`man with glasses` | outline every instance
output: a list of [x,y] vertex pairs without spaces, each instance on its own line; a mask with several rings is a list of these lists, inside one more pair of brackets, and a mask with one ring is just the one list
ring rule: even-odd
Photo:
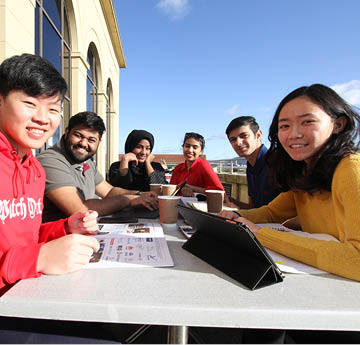
[[105,130],[105,126],[101,117],[92,112],[81,112],[70,118],[69,125],[60,141],[52,147],[36,156],[46,171],[46,182],[43,217],[44,222],[60,219],[79,211],[91,209],[96,211],[101,215],[107,215],[118,211],[126,207],[145,207],[152,211],[158,207],[153,192],[142,193],[141,197],[139,191],[129,190],[113,186],[106,181],[97,169],[92,157],[96,154],[102,135]]

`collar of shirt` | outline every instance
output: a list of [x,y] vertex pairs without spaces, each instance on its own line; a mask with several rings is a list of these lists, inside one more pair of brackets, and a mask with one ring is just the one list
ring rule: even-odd
[[254,174],[259,174],[266,164],[266,161],[265,156],[267,152],[267,149],[263,143],[259,152],[254,166],[251,166],[248,162],[247,165],[247,172]]
[[[201,160],[201,159],[199,156],[192,164],[190,167],[189,171],[195,167],[196,167],[197,163],[198,165],[199,163]],[[181,169],[181,171],[187,171],[186,165],[186,161],[182,164]]]
[[80,164],[74,168],[77,169],[75,170],[81,171],[83,176],[85,176],[85,172],[90,169],[90,165],[86,162],[82,164]]

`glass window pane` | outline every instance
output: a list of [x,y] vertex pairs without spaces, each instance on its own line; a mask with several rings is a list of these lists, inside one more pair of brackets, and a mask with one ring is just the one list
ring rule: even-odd
[[87,61],[90,66],[90,67],[87,72],[88,77],[92,80],[94,80],[93,75],[93,70],[94,60],[93,55],[91,51],[91,49],[88,50]]
[[68,21],[67,14],[66,10],[64,13],[64,23],[63,34],[63,38],[68,45],[70,46],[70,41],[71,43],[70,37],[70,33]]
[[61,74],[61,42],[60,38],[45,16],[43,18],[43,56],[51,62]]
[[69,98],[70,96],[70,91],[71,73],[71,58],[69,49],[64,45],[63,50],[64,48],[64,60],[63,58],[64,66],[64,79],[65,79],[68,86],[67,92],[66,94]]
[[91,111],[96,112],[96,106],[95,108],[96,102],[96,91],[92,83],[88,78],[87,80],[87,111]]
[[61,0],[43,0],[43,6],[48,15],[51,19],[59,31],[60,33],[61,31],[61,11],[60,13],[61,5]]

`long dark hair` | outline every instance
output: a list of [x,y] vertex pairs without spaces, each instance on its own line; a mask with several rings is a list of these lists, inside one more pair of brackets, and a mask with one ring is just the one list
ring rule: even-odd
[[[328,87],[320,84],[314,84],[310,86],[301,87],[293,91],[284,98],[280,103],[276,111],[269,130],[269,140],[271,144],[267,154],[267,161],[272,172],[272,176],[273,184],[283,191],[294,190],[302,190],[311,193],[321,190],[331,191],[331,184],[333,175],[336,167],[342,158],[352,153],[357,152],[359,147],[360,126],[360,118],[358,113],[338,95],[335,91]],[[339,133],[333,133],[322,149],[315,156],[312,165],[307,167],[305,161],[295,161],[289,156],[280,143],[278,137],[278,121],[279,115],[282,109],[289,101],[302,96],[306,97],[323,109],[334,121],[341,117],[345,117],[347,121],[343,130]]]

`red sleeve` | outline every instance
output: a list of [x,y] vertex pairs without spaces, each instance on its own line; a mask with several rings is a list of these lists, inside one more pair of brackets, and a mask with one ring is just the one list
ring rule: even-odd
[[181,183],[180,178],[180,172],[179,174],[180,168],[179,170],[180,165],[177,165],[174,169],[172,173],[171,180],[170,179],[170,184],[176,184],[176,185],[180,183]]
[[203,160],[202,162],[202,166],[204,170],[203,174],[204,178],[204,182],[206,186],[205,189],[218,190],[224,190],[224,188],[218,176],[213,169],[211,165],[208,161]]
[[65,235],[64,222],[65,224],[66,219],[61,220],[49,223],[45,223],[40,226],[39,235],[39,242],[18,246],[14,246],[5,252],[0,253],[0,275],[1,279],[0,288],[6,285],[14,283],[20,279],[38,277],[42,274],[36,271],[39,252],[42,245],[47,242]]
[[39,243],[44,242],[48,242],[54,239],[56,239],[65,235],[66,235],[64,223],[67,221],[67,217],[66,219],[62,219],[55,221],[41,224],[41,225],[39,233]]

